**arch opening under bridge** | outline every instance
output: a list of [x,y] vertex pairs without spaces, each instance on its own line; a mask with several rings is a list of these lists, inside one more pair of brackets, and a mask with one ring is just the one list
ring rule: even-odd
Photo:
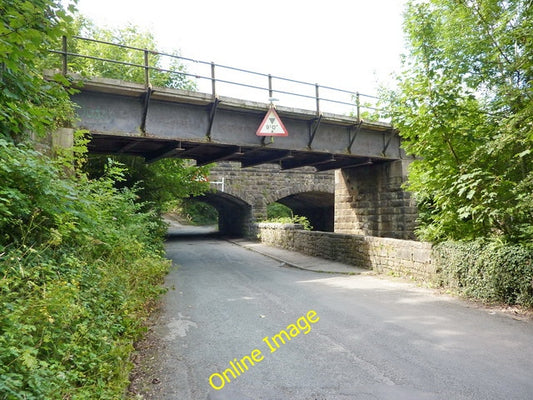
[[290,209],[294,215],[302,216],[307,218],[312,226],[312,230],[330,232],[334,232],[334,205],[335,201],[333,193],[317,191],[296,193],[276,200],[276,202],[284,205]]
[[251,220],[252,208],[250,204],[239,198],[229,194],[217,191],[208,192],[203,195],[193,198],[197,201],[204,202],[214,207],[218,213],[218,229],[220,234],[231,236],[243,236],[247,234]]

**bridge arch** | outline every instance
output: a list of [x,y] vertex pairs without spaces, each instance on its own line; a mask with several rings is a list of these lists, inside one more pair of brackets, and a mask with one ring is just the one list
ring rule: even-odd
[[275,202],[285,205],[292,210],[294,215],[305,216],[310,222],[314,230],[332,232],[334,231],[334,211],[335,197],[328,187],[320,187],[320,185],[312,190],[305,191],[304,188],[296,188],[292,191],[284,189],[277,192],[267,198],[267,204]]
[[272,164],[243,169],[238,163],[224,162],[212,167],[209,178],[212,187],[218,191],[249,205],[249,214],[245,216],[251,222],[260,221],[267,218],[267,207],[269,203],[278,202],[285,205],[293,210],[294,214],[308,217],[315,230],[333,231],[334,223],[334,190],[335,184],[333,172],[323,172],[317,173],[310,168],[300,168],[289,170],[283,170],[277,165]]
[[241,199],[230,194],[217,191],[213,191],[200,196],[195,197],[195,200],[207,203],[215,208],[218,213],[218,227],[221,234],[233,236],[241,236],[246,234],[251,220],[251,212],[252,208],[250,204]]

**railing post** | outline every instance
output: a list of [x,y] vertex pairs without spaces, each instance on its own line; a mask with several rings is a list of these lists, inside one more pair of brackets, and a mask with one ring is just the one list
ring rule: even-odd
[[150,83],[149,64],[149,50],[145,49],[144,52],[144,75],[146,88],[148,88],[150,87]]
[[272,80],[272,75],[270,74],[268,74],[268,84],[269,98],[273,98]]
[[212,89],[212,93],[213,97],[216,97],[216,84],[215,67],[215,63],[213,62],[211,62],[211,77]]
[[68,71],[68,60],[67,56],[68,50],[67,40],[67,36],[63,35],[65,36],[62,36],[62,73],[65,77],[66,76]]
[[361,121],[360,116],[360,93],[358,92],[356,92],[356,105],[357,121]]
[[321,114],[320,113],[320,100],[319,91],[319,87],[318,83],[315,83],[315,87],[316,103],[316,107],[317,115]]

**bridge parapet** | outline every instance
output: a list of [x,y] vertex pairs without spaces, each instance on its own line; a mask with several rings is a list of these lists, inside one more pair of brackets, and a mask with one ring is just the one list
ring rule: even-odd
[[[121,71],[139,83],[129,83],[117,80],[92,78],[84,80],[79,94],[73,97],[79,105],[79,126],[90,130],[94,136],[89,149],[94,152],[118,152],[143,156],[151,162],[164,157],[178,157],[195,159],[201,164],[224,160],[241,162],[244,167],[265,163],[276,162],[286,169],[309,165],[319,170],[326,170],[403,158],[398,134],[387,123],[368,123],[361,119],[361,109],[379,112],[375,105],[366,104],[378,98],[351,91],[189,58],[171,54],[88,38],[76,36],[68,39],[64,36],[61,49],[48,49],[61,57],[61,74],[84,72],[86,63],[93,63],[96,71],[117,76],[112,70]],[[262,98],[272,98],[279,95],[297,99],[299,108],[279,107],[278,111],[290,133],[285,137],[269,143],[254,134],[268,108],[268,104],[220,96],[220,86],[263,92]],[[95,42],[101,46],[113,48],[116,59],[102,58],[100,54],[80,54],[79,48],[92,48],[82,44]],[[323,113],[322,107],[325,103],[350,107],[349,116]],[[208,82],[212,88],[210,93],[204,93],[151,86],[153,82],[173,87],[206,88],[201,83]],[[304,110],[302,105],[310,102],[315,104],[314,110]],[[177,60],[179,68],[165,69],[164,65],[175,65]],[[195,70],[199,66],[208,68],[208,72]],[[170,62],[161,63],[164,58]]]
[[[70,73],[86,72],[87,64],[92,65],[94,71],[105,71],[106,77],[127,76],[148,88],[159,83],[169,87],[192,88],[200,92],[209,93],[214,98],[220,95],[231,96],[242,99],[263,101],[268,98],[279,97],[282,104],[312,110],[318,115],[324,111],[334,112],[338,114],[353,114],[359,122],[362,114],[368,113],[379,114],[377,106],[378,97],[352,90],[343,89],[245,69],[240,67],[224,65],[162,52],[152,49],[140,48],[128,45],[77,36],[63,37],[61,49],[49,49],[50,52],[60,56],[61,73],[65,76]],[[114,58],[103,58],[100,52],[80,53],[80,49],[91,49],[94,43],[98,43],[98,47],[109,49]]]

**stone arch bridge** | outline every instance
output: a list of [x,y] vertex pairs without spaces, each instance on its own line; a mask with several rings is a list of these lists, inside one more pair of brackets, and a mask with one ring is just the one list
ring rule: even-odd
[[209,178],[213,191],[197,198],[215,207],[219,213],[219,227],[221,232],[238,235],[248,231],[251,222],[263,220],[266,216],[267,205],[273,202],[278,202],[292,209],[295,215],[307,216],[315,230],[328,231],[334,231],[334,200],[335,187],[333,171],[315,173],[313,169],[308,167],[284,171],[277,165],[269,164],[243,169],[238,163],[224,162],[216,165],[211,171]]
[[414,228],[416,224],[417,208],[409,193],[403,190],[403,184],[406,180],[408,161],[396,161],[379,165],[369,165],[356,168],[332,171],[316,172],[311,167],[283,170],[277,165],[269,164],[243,169],[238,163],[232,162],[219,163],[212,169],[209,178],[213,191],[197,198],[215,207],[219,213],[219,230],[223,233],[233,235],[246,235],[252,232],[251,224],[265,218],[267,205],[273,202],[278,202],[291,208],[295,215],[307,216],[315,230],[351,234],[357,234],[404,239],[414,239]]

